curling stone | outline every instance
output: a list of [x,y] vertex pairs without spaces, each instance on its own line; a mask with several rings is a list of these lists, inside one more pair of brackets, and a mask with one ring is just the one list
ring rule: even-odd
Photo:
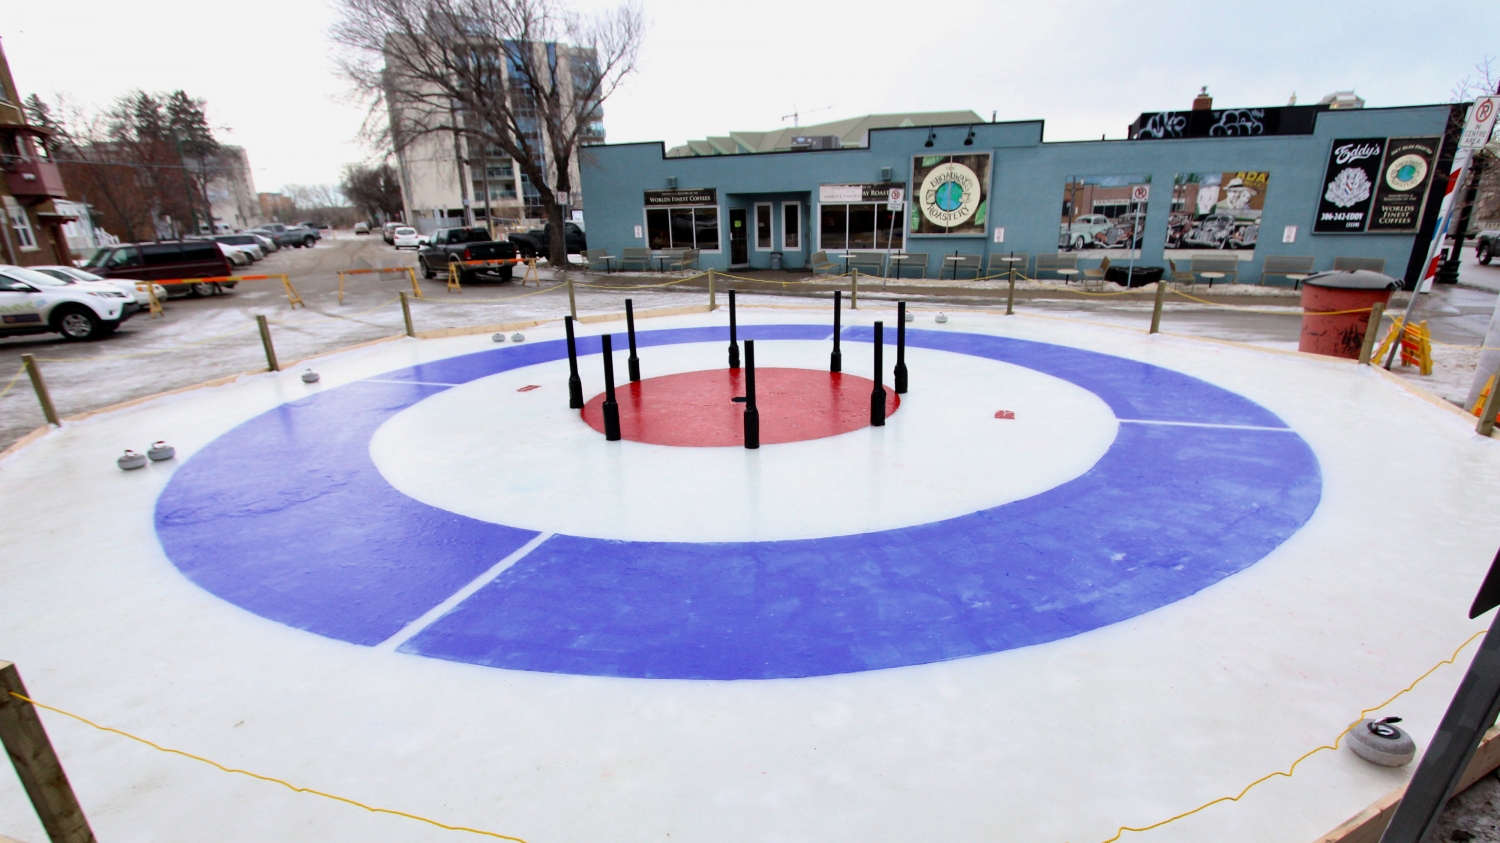
[[302,373],[301,378],[302,381],[309,384],[318,382],[320,379],[320,375],[310,369],[307,369]]
[[147,456],[127,449],[122,456],[117,459],[117,464],[121,470],[132,470],[144,467],[147,463]]
[[1347,735],[1350,749],[1358,756],[1374,764],[1390,767],[1400,767],[1412,762],[1416,749],[1413,741],[1405,732],[1392,724],[1400,721],[1400,717],[1388,717],[1377,721],[1366,719],[1359,722]]
[[949,320],[945,313],[940,313],[936,315],[935,320],[938,323],[945,323]]
[[512,334],[510,338],[512,342],[522,342],[525,338],[523,334],[518,332],[513,334]]
[[905,315],[905,321],[910,322],[915,321],[915,315],[913,311],[908,310]]
[[492,335],[492,341],[498,343],[505,342],[506,338],[505,334],[502,332],[497,332]]
[[160,461],[169,460],[175,457],[175,449],[164,441],[157,441],[148,449],[147,456],[151,461]]

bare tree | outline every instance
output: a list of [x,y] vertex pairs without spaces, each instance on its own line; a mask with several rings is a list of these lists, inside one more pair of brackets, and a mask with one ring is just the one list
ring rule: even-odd
[[341,190],[349,200],[363,210],[370,220],[388,221],[396,219],[402,212],[402,198],[397,174],[389,163],[382,163],[377,166],[367,166],[360,164],[345,165]]
[[[356,90],[370,102],[372,121],[384,112],[389,120],[380,132],[388,147],[401,151],[423,138],[466,140],[485,157],[495,147],[514,160],[538,194],[549,224],[551,261],[559,270],[567,267],[562,196],[572,191],[570,170],[581,148],[597,134],[603,103],[635,69],[645,25],[640,7],[629,0],[613,10],[589,15],[575,14],[560,5],[560,0],[338,0],[340,17],[330,34],[342,48],[339,65]],[[574,48],[559,51],[559,41]]]
[[1454,85],[1451,102],[1456,103],[1469,102],[1480,96],[1500,94],[1500,64],[1494,56],[1486,56],[1474,66],[1474,73],[1466,76]]

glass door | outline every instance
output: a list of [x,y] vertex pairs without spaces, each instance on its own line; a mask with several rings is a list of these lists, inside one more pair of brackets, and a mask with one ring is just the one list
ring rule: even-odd
[[748,265],[748,241],[747,208],[730,208],[729,212],[730,228],[730,266],[743,266]]

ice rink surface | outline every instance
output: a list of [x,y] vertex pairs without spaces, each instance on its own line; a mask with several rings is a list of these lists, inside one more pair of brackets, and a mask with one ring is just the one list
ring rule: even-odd
[[[887,426],[749,451],[607,442],[567,408],[560,326],[533,329],[524,344],[495,347],[486,336],[386,343],[315,361],[323,380],[309,387],[294,372],[250,377],[68,425],[0,463],[0,531],[9,538],[1,570],[0,656],[16,661],[37,699],[224,763],[366,802],[529,840],[858,841],[931,838],[1096,842],[1225,796],[1333,738],[1363,709],[1390,697],[1484,626],[1464,614],[1500,538],[1494,519],[1500,444],[1478,438],[1464,419],[1369,370],[1338,362],[1042,317],[961,314],[911,323],[911,389]],[[43,715],[101,840],[445,840],[472,837],[289,792]],[[1405,779],[1342,752],[1323,752],[1245,796],[1128,840],[1313,840]],[[740,318],[763,366],[827,367],[826,311],[746,308]],[[723,366],[722,314],[642,320],[646,377]],[[1468,651],[1391,706],[1424,747],[1468,659]],[[860,310],[845,316],[844,371],[870,376],[869,322],[884,317],[890,366],[893,312]],[[36,842],[44,837],[14,779],[0,782],[0,833]],[[177,460],[124,474],[112,459],[161,438],[178,447]],[[597,334],[624,323],[584,326],[585,396],[600,391]]]

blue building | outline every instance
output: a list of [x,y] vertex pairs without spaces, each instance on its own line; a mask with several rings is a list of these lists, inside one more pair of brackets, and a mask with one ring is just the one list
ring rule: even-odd
[[1076,256],[1084,269],[1101,259],[1155,266],[1209,255],[1236,258],[1239,281],[1255,283],[1268,256],[1312,257],[1316,270],[1330,269],[1337,256],[1382,259],[1389,275],[1413,277],[1424,256],[1454,145],[1452,124],[1463,108],[1446,105],[1337,110],[1322,106],[1147,113],[1132,126],[1130,139],[1043,143],[1043,121],[907,127],[873,130],[864,148],[667,158],[661,142],[593,146],[581,166],[590,244],[618,256],[624,248],[698,249],[702,269],[769,268],[776,252],[787,269],[806,268],[813,253],[826,252],[831,260],[854,250],[909,255],[901,275],[945,276],[959,256],[1026,255]]

